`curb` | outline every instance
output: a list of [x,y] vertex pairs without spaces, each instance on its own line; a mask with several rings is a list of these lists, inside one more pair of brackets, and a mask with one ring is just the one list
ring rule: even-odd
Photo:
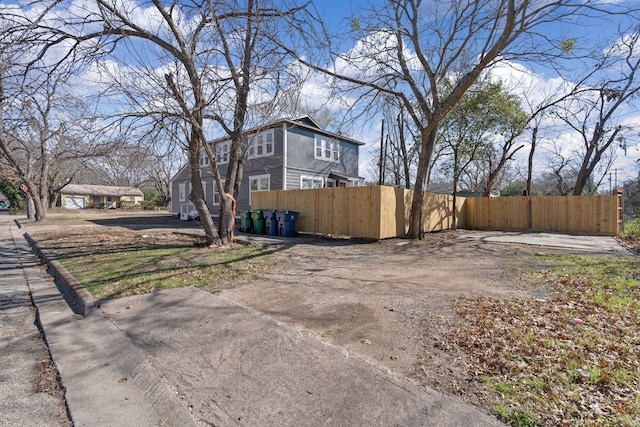
[[[46,249],[40,243],[37,239],[25,231],[23,235],[25,239],[31,246],[36,253],[48,266],[51,275],[55,277],[55,282],[58,288],[64,296],[73,312],[77,314],[86,315],[87,311],[92,308],[98,306],[99,303],[73,275]],[[16,221],[20,229],[24,227]]]

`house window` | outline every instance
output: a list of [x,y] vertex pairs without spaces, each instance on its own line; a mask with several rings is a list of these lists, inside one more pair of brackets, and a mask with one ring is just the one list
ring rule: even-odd
[[210,164],[210,160],[205,150],[203,148],[200,152],[200,166],[204,166],[202,167],[209,166]]
[[248,138],[248,157],[251,158],[266,156],[271,156],[274,152],[274,134],[273,129]]
[[350,179],[347,185],[350,187],[357,187],[361,186],[360,184],[360,180],[358,179]]
[[203,192],[203,198],[206,203],[207,197],[207,185],[206,181],[201,181]]
[[179,200],[180,202],[184,202],[186,199],[186,183],[180,183],[178,186]]
[[316,137],[315,144],[315,148],[314,157],[318,159],[330,161],[339,161],[340,155],[340,144],[336,141],[324,138]]
[[220,142],[216,144],[215,149],[216,159],[219,164],[224,164],[229,162],[230,142]]
[[323,187],[324,182],[323,178],[313,177],[307,177],[301,176],[301,184],[300,188],[303,189],[324,188]]
[[[215,180],[212,181],[213,189],[213,205],[215,206],[220,205],[220,194],[218,191],[217,186]],[[226,180],[224,179],[222,179],[222,185],[224,186]]]
[[255,192],[264,191],[270,191],[270,174],[264,175],[249,176],[250,199],[249,201],[251,204],[251,194]]

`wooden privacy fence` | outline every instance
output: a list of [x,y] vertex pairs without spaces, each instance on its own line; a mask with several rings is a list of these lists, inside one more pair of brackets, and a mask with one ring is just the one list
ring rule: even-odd
[[465,227],[475,229],[524,230],[539,231],[549,231],[617,236],[622,228],[622,192],[612,195],[576,196],[549,196],[481,198],[467,198],[465,202]]
[[[356,187],[269,191],[252,193],[252,209],[257,210],[271,209],[296,211],[300,213],[296,226],[297,231],[330,235],[342,235],[372,239],[380,239],[403,236],[408,230],[413,191],[385,186]],[[518,197],[479,198],[457,198],[456,221],[458,228],[550,231],[607,235],[618,235],[621,225],[621,195],[614,196]],[[453,195],[426,193],[423,211],[423,229],[428,232],[451,229],[453,225]]]
[[[258,210],[267,209],[288,210],[300,212],[296,226],[297,231],[330,235],[344,235],[372,239],[380,239],[403,236],[408,230],[410,208],[412,203],[413,191],[384,186],[366,186],[362,187],[352,187],[294,190],[284,190],[252,193],[252,209]],[[425,231],[437,231],[451,228],[453,223],[452,206],[453,197],[449,195],[427,193],[424,211],[424,223]],[[458,198],[460,207],[457,211],[460,219],[464,216],[462,198]]]

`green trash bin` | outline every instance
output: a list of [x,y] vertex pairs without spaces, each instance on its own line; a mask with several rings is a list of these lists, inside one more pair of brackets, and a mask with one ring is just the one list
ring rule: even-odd
[[253,221],[253,233],[260,234],[265,234],[265,219],[261,210],[257,210],[255,211],[251,211],[251,217]]
[[251,211],[241,211],[240,214],[241,220],[240,227],[240,231],[242,232],[246,232],[248,233],[253,232],[253,222],[251,216]]

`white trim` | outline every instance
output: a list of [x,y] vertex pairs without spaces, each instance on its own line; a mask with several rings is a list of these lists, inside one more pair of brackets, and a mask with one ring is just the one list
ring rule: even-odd
[[[213,196],[212,203],[213,206],[219,206],[220,204],[220,196],[218,191],[217,190],[217,186],[214,178],[212,181]],[[227,178],[221,178],[223,186],[225,185],[226,179]],[[217,199],[217,203],[216,200],[216,196],[218,196]]]
[[200,158],[199,162],[201,167],[205,167],[210,166],[210,160],[205,150],[206,149],[201,149],[200,152]]
[[[320,176],[300,175],[300,179],[299,188],[301,189],[309,189],[324,188],[325,182],[325,181],[324,177]],[[312,186],[310,187],[306,187],[306,188],[302,185],[304,180],[308,180],[312,181]],[[314,186],[315,182],[319,182],[320,186]]]
[[178,183],[178,193],[179,193],[178,197],[178,201],[181,202],[185,202],[186,200],[186,182],[181,182],[183,183]]
[[[272,156],[274,155],[275,147],[275,134],[273,129],[270,129],[247,137],[247,158],[249,159]],[[257,143],[259,139],[261,143]],[[267,151],[270,147],[271,151]],[[262,153],[258,153],[261,149]]]
[[[263,174],[257,175],[249,176],[249,204],[251,207],[251,195],[253,192],[268,191],[270,190],[270,180],[271,174]],[[262,180],[266,178],[267,180],[267,188],[261,188]],[[252,181],[257,181],[256,190],[252,190]]]
[[229,163],[231,145],[231,141],[225,140],[227,141],[221,141],[215,144],[213,148],[214,153],[216,157],[217,164],[225,164]]
[[[314,140],[313,151],[315,159],[320,160],[334,162],[340,162],[341,146],[338,140],[320,136],[315,135]],[[318,148],[320,148],[320,155],[318,155]]]
[[287,189],[287,164],[288,158],[287,154],[288,146],[288,130],[286,121],[283,125],[283,166],[282,187],[283,191]]

